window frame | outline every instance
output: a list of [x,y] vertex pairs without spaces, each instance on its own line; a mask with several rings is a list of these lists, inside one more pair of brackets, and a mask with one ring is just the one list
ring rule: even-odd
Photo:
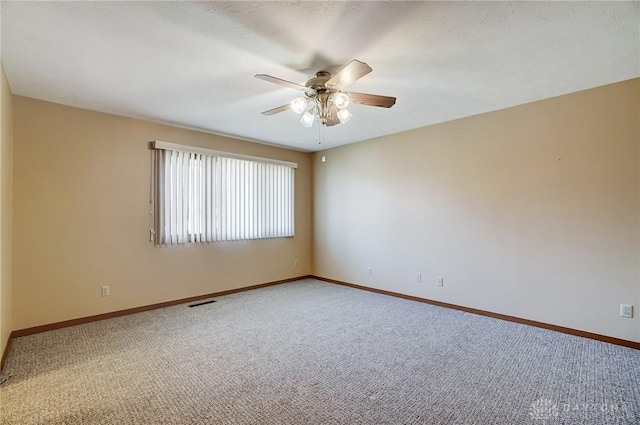
[[250,240],[295,237],[295,175],[296,163],[195,147],[159,141],[153,141],[152,146],[152,165],[150,213],[150,239],[157,245]]

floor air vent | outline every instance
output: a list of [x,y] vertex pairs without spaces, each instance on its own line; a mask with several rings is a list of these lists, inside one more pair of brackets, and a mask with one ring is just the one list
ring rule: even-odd
[[214,303],[217,301],[213,300],[207,300],[209,301],[205,301],[193,304],[188,305],[188,307],[196,307],[208,304]]

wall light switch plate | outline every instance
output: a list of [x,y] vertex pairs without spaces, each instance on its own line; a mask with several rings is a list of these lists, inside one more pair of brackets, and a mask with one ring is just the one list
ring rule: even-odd
[[620,304],[620,316],[623,317],[629,318],[633,318],[633,306],[631,305],[624,304]]

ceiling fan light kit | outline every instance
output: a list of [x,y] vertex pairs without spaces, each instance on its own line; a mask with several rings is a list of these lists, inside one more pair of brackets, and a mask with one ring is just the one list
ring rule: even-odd
[[346,109],[351,103],[388,108],[392,107],[397,99],[393,97],[342,91],[349,85],[373,70],[367,64],[358,60],[352,60],[334,75],[324,70],[319,71],[303,85],[284,80],[264,74],[256,74],[255,77],[260,79],[305,92],[304,96],[294,99],[288,104],[263,112],[262,115],[272,115],[289,109],[296,114],[303,114],[300,120],[301,125],[305,127],[312,127],[316,119],[324,126],[332,126],[339,123],[346,124],[354,115]]

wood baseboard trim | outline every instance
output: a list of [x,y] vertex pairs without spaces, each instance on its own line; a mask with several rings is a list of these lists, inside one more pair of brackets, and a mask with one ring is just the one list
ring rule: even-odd
[[311,278],[331,283],[371,292],[424,303],[457,310],[503,320],[550,330],[572,335],[640,350],[640,342],[636,342],[598,334],[574,329],[517,317],[473,308],[442,302],[399,293],[364,286],[323,277],[317,276],[310,276]]
[[0,374],[4,366],[5,362],[12,340],[13,336],[13,332],[11,332],[8,338],[7,343],[2,354],[0,358]]
[[0,371],[4,365],[13,338],[20,337],[42,332],[128,315],[200,300],[242,292],[310,278],[357,289],[400,298],[458,310],[466,312],[541,328],[572,335],[587,338],[640,350],[640,343],[560,326],[473,308],[428,299],[364,286],[314,275],[304,275],[297,277],[264,283],[241,288],[223,291],[143,306],[49,324],[13,331],[10,335],[3,353],[0,359]]
[[[241,288],[200,295],[181,299],[116,311],[97,315],[74,319],[43,325],[12,331],[9,340],[8,347],[12,338],[15,338],[29,335],[63,328],[118,317],[157,309],[195,301],[237,293],[300,280],[310,278],[310,275],[297,276],[298,277],[269,282]],[[2,361],[8,350],[5,350]]]

